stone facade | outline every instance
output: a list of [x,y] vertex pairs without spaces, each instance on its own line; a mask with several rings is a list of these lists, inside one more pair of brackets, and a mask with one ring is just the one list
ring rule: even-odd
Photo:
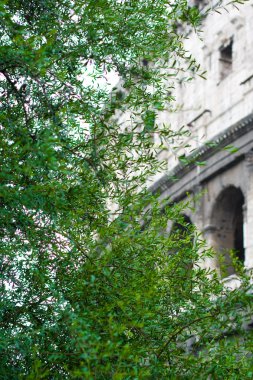
[[[177,201],[185,198],[187,193],[193,194],[204,193],[196,204],[195,211],[187,215],[190,219],[202,233],[209,245],[224,255],[224,260],[228,265],[228,274],[233,275],[234,271],[227,253],[230,249],[236,250],[238,256],[247,268],[253,268],[253,48],[253,32],[252,28],[253,10],[253,4],[251,0],[237,9],[230,6],[227,13],[224,9],[221,15],[215,12],[208,15],[203,22],[201,39],[191,32],[186,42],[187,48],[207,72],[207,80],[197,77],[189,83],[180,83],[176,86],[175,93],[178,105],[178,112],[173,113],[163,112],[160,116],[161,122],[169,122],[174,129],[186,124],[191,131],[191,136],[185,143],[190,146],[185,148],[181,147],[172,153],[170,149],[165,153],[161,151],[161,159],[166,160],[168,164],[168,172],[156,177],[150,189],[154,192],[160,191],[161,200],[169,196],[172,201]],[[194,161],[205,162],[204,166],[197,166],[193,163],[186,166],[181,165],[177,157],[183,154],[192,157]],[[210,267],[219,269],[219,261],[214,257],[211,261],[205,264]],[[205,7],[203,3],[199,1],[200,6]]]

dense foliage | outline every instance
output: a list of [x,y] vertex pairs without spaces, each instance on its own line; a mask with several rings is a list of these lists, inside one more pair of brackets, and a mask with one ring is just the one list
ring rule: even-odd
[[[152,137],[157,131],[155,115],[172,100],[168,87],[186,63],[197,70],[192,59],[183,47],[183,32],[179,32],[178,23],[185,23],[197,27],[201,18],[196,8],[189,8],[185,0],[177,0],[171,3],[161,0],[78,0],[31,0],[0,0],[1,21],[0,74],[1,113],[0,118],[0,245],[1,249],[0,358],[0,379],[208,379],[251,378],[250,338],[241,331],[241,318],[250,315],[252,298],[246,277],[241,288],[232,292],[225,289],[215,275],[209,276],[198,264],[201,256],[212,254],[204,251],[202,244],[189,224],[183,229],[175,228],[169,237],[165,232],[168,220],[184,224],[180,215],[188,204],[161,208],[156,198],[148,193],[145,187],[147,177],[163,169],[155,154],[156,149]],[[116,71],[121,78],[121,85],[111,93],[105,79],[111,71]],[[174,135],[168,126],[160,127],[161,143]],[[117,122],[119,114],[125,121],[124,127]]]

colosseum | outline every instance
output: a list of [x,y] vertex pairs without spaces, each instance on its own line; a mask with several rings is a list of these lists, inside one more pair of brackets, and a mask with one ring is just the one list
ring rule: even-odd
[[[229,264],[229,252],[232,248],[246,268],[253,268],[253,48],[252,20],[253,16],[253,2],[248,2],[238,9],[230,6],[228,12],[222,10],[222,16],[214,11],[203,20],[201,40],[195,33],[190,32],[185,45],[207,73],[206,80],[198,76],[189,83],[179,82],[174,90],[177,101],[177,111],[173,113],[163,112],[162,119],[170,122],[174,129],[186,125],[191,132],[185,147],[173,151],[161,152],[161,158],[168,162],[168,171],[157,177],[150,188],[154,193],[159,192],[161,200],[168,197],[174,201],[182,200],[189,194],[204,193],[195,206],[195,211],[186,215],[188,221],[196,226],[211,247],[217,252],[223,252],[231,280],[235,275],[233,266]],[[219,260],[215,257],[205,264],[219,271]],[[193,158],[192,164],[182,165],[178,157],[184,155]],[[208,5],[200,0],[195,5],[203,12]],[[205,165],[196,165],[196,160]]]

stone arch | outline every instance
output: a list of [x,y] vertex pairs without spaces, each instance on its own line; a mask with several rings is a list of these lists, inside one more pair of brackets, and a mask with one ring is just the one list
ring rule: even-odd
[[185,238],[190,237],[190,238],[186,240],[191,248],[194,244],[194,237],[193,228],[194,224],[192,222],[191,218],[185,214],[181,214],[182,222],[180,221],[174,222],[170,231],[170,235],[175,233],[176,237],[176,240],[180,241]]
[[183,223],[177,222],[176,222],[172,225],[171,232],[172,233],[178,231],[180,233],[184,234],[188,232],[190,226],[194,225],[193,224],[190,217],[188,215],[184,214],[182,214]]
[[[185,275],[193,268],[194,262],[192,255],[194,252],[193,248],[194,244],[193,224],[191,218],[185,214],[181,214],[181,218],[177,221],[173,223],[170,231],[170,235],[173,235],[173,239],[174,247],[169,251],[169,255],[179,255],[181,268],[183,269],[182,276]],[[185,248],[189,252],[186,254]]]
[[222,254],[224,261],[224,266],[226,267],[227,275],[235,273],[235,269],[233,267],[229,251],[233,250],[238,259],[243,263],[245,259],[244,247],[243,224],[244,221],[243,214],[244,196],[240,188],[231,185],[222,190],[216,199],[213,208],[211,216],[211,225],[213,230],[212,245],[216,252]]

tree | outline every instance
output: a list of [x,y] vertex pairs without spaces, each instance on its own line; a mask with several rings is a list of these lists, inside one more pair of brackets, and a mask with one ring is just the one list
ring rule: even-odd
[[[247,356],[251,342],[240,329],[242,317],[250,313],[252,300],[246,275],[241,289],[231,292],[225,289],[214,273],[211,277],[197,265],[203,253],[201,239],[192,239],[192,229],[188,224],[183,239],[175,232],[169,237],[164,232],[168,219],[185,224],[180,214],[187,204],[164,206],[145,187],[147,178],[163,167],[156,157],[156,147],[151,137],[159,131],[160,140],[173,138],[173,132],[167,127],[156,126],[156,114],[171,101],[166,78],[174,79],[186,63],[197,70],[197,66],[183,47],[183,33],[178,33],[178,23],[187,23],[196,28],[202,18],[196,8],[189,8],[186,1],[179,0],[170,4],[162,0],[118,1],[114,0],[76,1],[0,1],[1,19],[0,80],[1,88],[0,144],[1,154],[0,189],[1,278],[0,361],[1,379],[153,379],[222,378],[251,377],[252,362]],[[117,72],[123,86],[112,91],[98,79],[111,70]],[[187,344],[192,336],[198,339],[191,354]],[[235,331],[241,331],[240,339],[244,339],[243,351],[235,337]],[[120,113],[129,121],[119,126],[116,116]],[[224,337],[232,333],[234,338],[229,340]]]

